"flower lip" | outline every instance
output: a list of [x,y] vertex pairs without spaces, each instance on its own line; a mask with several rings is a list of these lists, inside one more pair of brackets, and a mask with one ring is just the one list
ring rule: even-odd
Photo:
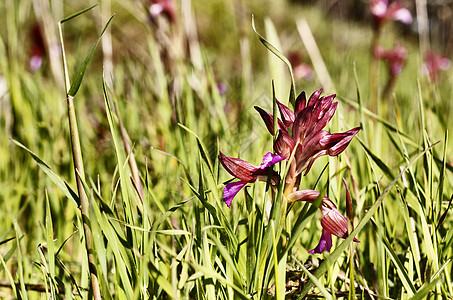
[[[230,207],[232,200],[236,195],[247,183],[251,183],[264,177],[267,178],[269,172],[269,168],[273,165],[285,159],[279,155],[275,155],[269,152],[264,155],[262,164],[259,166],[255,166],[241,159],[228,157],[219,151],[219,159],[224,168],[233,176],[241,180],[240,181],[228,183],[225,187],[223,197],[225,203]],[[275,181],[274,176],[272,176],[273,180]]]
[[317,246],[312,250],[307,253],[313,254],[316,253],[321,253],[324,251],[330,251],[330,250],[332,246],[332,239],[331,235],[327,230],[323,229],[322,233],[321,238]]
[[244,181],[239,181],[237,182],[232,182],[227,184],[224,189],[223,198],[225,203],[229,208],[231,204],[231,203],[236,194],[248,183]]

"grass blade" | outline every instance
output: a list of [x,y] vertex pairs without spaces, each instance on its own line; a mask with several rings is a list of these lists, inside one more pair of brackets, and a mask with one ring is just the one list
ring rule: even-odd
[[87,56],[80,66],[77,72],[68,92],[68,95],[74,97],[78,91],[80,87],[82,80],[83,79],[87,68],[94,54],[94,52],[97,46],[98,45],[103,34],[110,24],[113,19],[115,15],[115,14],[110,17],[110,18],[101,33]]
[[54,183],[69,199],[73,200],[78,208],[80,205],[80,200],[76,193],[72,190],[68,183],[66,182],[50,169],[51,168],[34,153],[21,143],[17,141],[12,139],[11,141],[19,147],[27,151],[30,155],[35,161],[38,165],[48,176]]

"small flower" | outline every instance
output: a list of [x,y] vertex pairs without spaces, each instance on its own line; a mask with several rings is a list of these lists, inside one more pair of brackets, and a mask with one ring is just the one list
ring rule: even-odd
[[157,17],[162,15],[166,17],[171,23],[175,22],[176,18],[175,13],[175,5],[173,0],[150,0],[149,3],[149,16],[152,22],[154,22]]
[[385,60],[389,69],[391,76],[395,76],[399,75],[402,71],[406,61],[407,55],[407,49],[400,45],[396,45],[392,50],[386,50],[382,47],[378,46],[374,48],[374,56]]
[[[230,207],[232,200],[235,196],[247,183],[251,183],[257,180],[266,180],[270,169],[273,165],[285,159],[279,155],[275,155],[270,152],[264,155],[263,162],[260,166],[255,166],[241,159],[228,157],[221,152],[219,154],[219,160],[227,172],[240,180],[240,181],[228,183],[225,187],[223,197],[225,203]],[[279,178],[275,175],[272,179],[275,184]]]
[[431,81],[435,81],[437,80],[439,75],[439,71],[443,70],[447,70],[449,69],[451,65],[451,61],[447,58],[435,53],[431,51],[428,51],[425,56],[425,60],[422,69],[423,73],[429,75]]
[[293,69],[293,73],[296,80],[303,79],[308,81],[313,79],[314,78],[314,74],[313,70],[310,65],[302,61],[302,57],[300,53],[296,52],[291,52],[288,58],[290,62]]
[[32,42],[30,52],[31,56],[30,58],[29,65],[30,69],[34,72],[38,71],[42,66],[44,59],[46,50],[41,28],[37,22],[31,29],[30,33]]
[[[340,238],[344,238],[348,237],[348,223],[347,218],[340,213],[334,203],[328,197],[323,197],[320,207],[323,216],[321,219],[321,225],[323,230],[320,241],[316,247],[308,253],[321,253],[324,251],[330,251],[332,244],[332,240],[331,235],[334,235]],[[288,196],[288,202],[303,201],[313,203],[320,194],[319,192],[312,190],[299,190],[294,192]],[[360,242],[355,237],[353,242]],[[346,193],[349,193],[348,189]]]
[[412,21],[412,16],[409,10],[405,8],[398,2],[394,2],[388,5],[388,0],[370,0],[370,11],[372,15],[375,29],[379,29],[385,21],[390,20],[400,21],[405,24],[410,24]]
[[[333,101],[335,94],[325,97],[320,97],[322,88],[312,94],[307,103],[304,91],[297,97],[294,112],[277,100],[277,102],[282,120],[278,119],[278,136],[274,144],[274,149],[278,155],[287,159],[295,148],[293,147],[297,147],[295,154],[292,178],[300,174],[304,171],[307,174],[315,160],[319,157],[325,155],[336,156],[346,149],[352,139],[359,132],[360,126],[345,132],[332,134],[323,129],[334,115],[338,103]],[[273,116],[258,107],[254,107],[260,114],[270,133],[274,136],[273,127]]]

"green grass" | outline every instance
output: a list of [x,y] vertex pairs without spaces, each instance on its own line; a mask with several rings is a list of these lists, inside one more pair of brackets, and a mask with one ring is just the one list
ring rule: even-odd
[[[446,299],[453,294],[452,272],[453,240],[451,202],[453,191],[451,121],[452,70],[444,71],[436,84],[420,74],[422,56],[413,38],[404,38],[394,25],[387,24],[381,42],[388,47],[400,39],[409,52],[407,64],[397,80],[391,99],[379,99],[379,113],[371,108],[369,83],[371,26],[328,16],[323,11],[282,1],[263,2],[193,1],[191,8],[178,2],[177,21],[174,25],[160,19],[158,27],[148,22],[145,8],[133,1],[106,1],[62,25],[68,74],[65,78],[60,54],[49,54],[39,72],[30,72],[31,27],[38,21],[46,31],[47,43],[59,45],[58,22],[91,6],[89,2],[7,0],[0,3],[0,88],[0,126],[0,299],[93,298],[84,228],[85,223],[92,237],[91,248],[100,294],[105,299],[216,299],[271,298],[284,299],[286,291],[295,299],[303,297],[385,299]],[[341,179],[346,178],[352,197],[355,230],[346,240],[334,238],[331,253],[310,255],[321,234],[320,215],[314,204],[296,203],[286,215],[286,206],[277,202],[278,196],[263,182],[253,183],[236,196],[230,209],[222,201],[223,184],[232,178],[218,162],[218,151],[260,165],[263,154],[272,150],[273,139],[252,106],[257,105],[272,112],[272,79],[278,99],[288,105],[291,77],[284,63],[264,47],[252,29],[251,14],[255,16],[256,30],[284,54],[297,49],[309,64],[311,60],[296,24],[306,18],[334,87],[322,95],[337,93],[338,110],[326,130],[340,132],[362,125],[362,130],[339,157],[320,157],[302,181],[302,188],[318,190],[335,202],[342,214],[346,215],[345,189]],[[66,95],[74,96],[74,111],[79,133],[84,171],[78,186],[74,166]],[[316,77],[312,81],[296,80],[296,94],[304,90],[309,94],[326,83]],[[116,12],[84,73],[77,73],[113,13]],[[383,63],[377,81],[382,89],[387,76]],[[221,96],[216,85],[218,81],[227,84],[228,92]],[[79,210],[82,192],[89,204],[86,211]],[[274,168],[284,173],[284,162]],[[351,243],[354,234],[361,243]],[[81,83],[78,90],[72,82]]]

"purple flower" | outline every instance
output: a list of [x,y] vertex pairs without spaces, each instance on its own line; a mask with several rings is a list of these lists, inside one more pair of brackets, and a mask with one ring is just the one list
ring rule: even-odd
[[[290,156],[295,147],[297,147],[291,169],[290,177],[293,178],[305,171],[307,175],[314,161],[319,157],[325,155],[336,156],[345,150],[354,136],[356,135],[361,128],[357,127],[345,132],[332,134],[323,129],[334,115],[338,103],[333,101],[335,94],[321,98],[322,89],[313,92],[307,103],[305,92],[303,92],[297,97],[294,112],[277,100],[278,105],[281,117],[278,121],[278,136],[274,144],[274,149],[277,154],[286,159]],[[259,112],[269,131],[273,136],[273,116],[255,105],[255,109]]]
[[330,250],[332,246],[332,239],[331,232],[330,234],[327,230],[323,229],[322,232],[321,238],[317,246],[313,249],[308,252],[309,253],[313,254],[316,253],[321,253],[324,251],[330,251]]
[[[330,251],[332,244],[331,234],[341,238],[345,239],[348,235],[348,223],[347,218],[340,213],[334,203],[329,198],[323,197],[320,209],[323,216],[321,219],[321,225],[323,229],[319,244],[312,250],[308,253],[321,253],[324,251]],[[303,201],[313,203],[320,193],[313,190],[299,190],[294,192],[288,196],[288,202]],[[355,243],[360,241],[354,238]],[[348,189],[346,194],[349,194]]]
[[431,51],[430,51],[426,53],[424,62],[423,66],[423,70],[422,68],[424,74],[428,74],[430,78],[432,81],[436,81],[441,70],[447,70],[449,69],[451,65],[451,61],[447,58],[435,53]]
[[164,16],[171,22],[169,23],[174,23],[176,19],[176,15],[175,10],[176,12],[175,4],[173,0],[150,0],[149,3],[149,15],[150,19],[154,22],[157,17],[160,16]]
[[312,80],[314,77],[314,73],[312,67],[308,64],[302,61],[302,55],[298,52],[291,52],[288,57],[289,60],[293,69],[294,76],[296,80],[302,79],[307,80]]
[[[270,169],[273,165],[285,159],[279,155],[275,155],[270,152],[264,155],[263,162],[260,166],[255,166],[241,159],[228,157],[221,152],[219,154],[219,160],[227,172],[240,180],[240,181],[228,183],[224,189],[223,198],[228,207],[230,207],[232,200],[239,191],[248,183],[254,182],[259,179],[266,180]],[[278,179],[277,175],[273,175],[272,180],[275,184]]]
[[31,54],[29,65],[31,71],[36,72],[42,67],[45,55],[46,55],[46,51],[44,39],[40,25],[37,22],[31,29],[30,35],[32,43],[31,44],[30,54]]
[[399,75],[402,71],[406,61],[407,55],[407,49],[400,45],[396,45],[392,50],[386,50],[382,47],[378,46],[374,48],[374,56],[380,58],[386,61],[388,67],[391,75],[395,76]]
[[379,29],[385,21],[390,20],[400,21],[405,24],[410,24],[412,21],[412,16],[409,10],[405,8],[398,2],[394,2],[388,5],[388,0],[370,0],[370,11],[372,15],[375,29]]

